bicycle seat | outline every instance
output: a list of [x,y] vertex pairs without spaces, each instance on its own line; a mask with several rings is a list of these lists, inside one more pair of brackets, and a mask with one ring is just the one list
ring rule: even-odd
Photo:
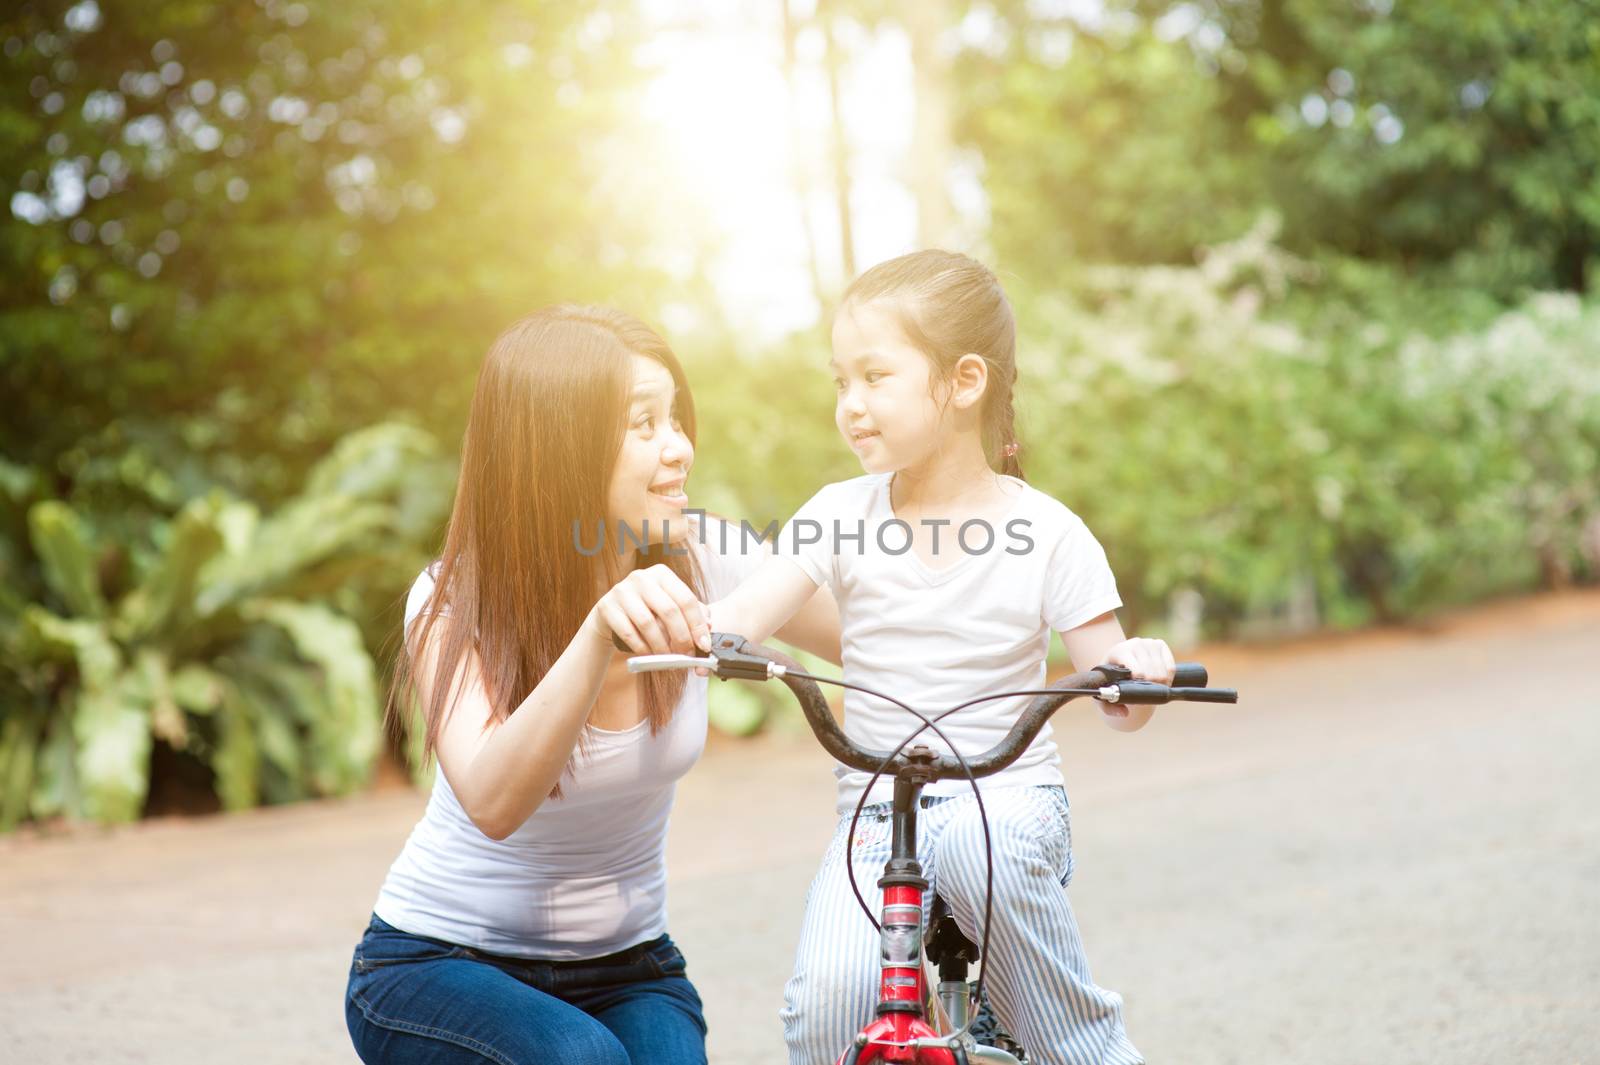
[[938,966],[946,961],[958,963],[970,963],[980,960],[979,948],[961,931],[945,900],[935,893],[930,909],[929,922],[929,932],[924,944],[924,950],[930,962]]

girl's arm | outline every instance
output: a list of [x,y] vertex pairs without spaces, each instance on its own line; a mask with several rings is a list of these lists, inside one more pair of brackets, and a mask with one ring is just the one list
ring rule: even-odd
[[[1105,663],[1121,665],[1129,669],[1135,678],[1169,684],[1173,679],[1175,663],[1171,650],[1163,640],[1126,637],[1114,612],[1109,611],[1069,631],[1062,632],[1061,637],[1076,671],[1086,671]],[[1153,715],[1153,705],[1102,704],[1101,709],[1106,724],[1119,731],[1135,731],[1143,727]]]
[[[465,656],[457,674],[435,747],[439,765],[466,813],[487,837],[505,839],[534,813],[554,788],[571,757],[597,697],[614,653],[613,632],[643,653],[691,652],[703,643],[708,632],[703,609],[691,590],[664,565],[632,572],[602,597],[556,662],[507,719],[497,722],[482,681],[481,661],[475,651]],[[432,692],[443,626],[454,623],[448,616],[437,619],[415,667],[419,692]]]
[[[789,558],[774,555],[768,558],[730,594],[709,606],[713,630],[741,635],[756,643],[764,642],[782,627],[789,625],[809,600],[820,599],[817,585]],[[829,593],[824,605],[816,605],[800,623],[799,638],[790,641],[835,662],[839,660],[837,607]],[[826,618],[819,616],[831,606],[833,614],[831,636]]]
[[838,604],[828,587],[821,586],[788,621],[777,629],[777,638],[839,666],[842,658],[840,620]]

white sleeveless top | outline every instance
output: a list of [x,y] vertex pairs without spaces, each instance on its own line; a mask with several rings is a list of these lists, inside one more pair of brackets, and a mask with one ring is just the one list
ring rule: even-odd
[[[705,744],[707,679],[688,673],[685,691],[668,724],[652,735],[647,720],[620,732],[587,727],[586,746],[562,781],[562,798],[547,798],[533,815],[502,842],[485,837],[463,810],[442,771],[437,773],[428,807],[387,875],[374,908],[376,915],[401,930],[499,954],[544,959],[583,959],[606,955],[665,934],[667,926],[665,840],[676,782],[699,758]],[[700,559],[708,600],[724,597],[762,561],[762,548],[738,535],[720,536],[716,518],[708,518],[703,544],[689,543]],[[426,609],[435,581],[425,570],[412,586],[405,613],[406,629]]]

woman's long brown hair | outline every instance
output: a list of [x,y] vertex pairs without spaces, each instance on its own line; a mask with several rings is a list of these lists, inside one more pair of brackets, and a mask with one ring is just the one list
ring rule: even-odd
[[[458,487],[432,594],[398,655],[388,708],[391,729],[399,726],[402,706],[413,696],[421,697],[425,759],[433,754],[444,719],[461,691],[457,676],[468,653],[476,650],[495,722],[506,720],[565,650],[602,591],[624,575],[607,513],[608,488],[626,428],[635,353],[656,360],[668,369],[676,385],[676,413],[689,440],[696,436],[693,402],[682,368],[664,340],[648,326],[621,311],[600,307],[560,304],[531,314],[509,327],[490,347],[478,379],[465,435]],[[639,692],[652,733],[667,723],[687,681],[682,672],[666,671],[639,677]],[[637,567],[665,563],[702,597],[702,581],[689,553],[666,553],[654,543],[638,555]],[[428,692],[419,691],[415,666],[442,616],[434,678]],[[593,538],[605,528],[603,550],[592,551]]]

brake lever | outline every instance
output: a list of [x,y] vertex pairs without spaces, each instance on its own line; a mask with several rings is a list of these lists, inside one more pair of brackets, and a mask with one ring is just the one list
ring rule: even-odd
[[749,642],[742,636],[736,634],[712,632],[710,652],[717,661],[716,674],[722,679],[764,680],[783,676],[786,671],[784,667],[770,660],[744,651]]
[[723,679],[765,680],[782,676],[787,672],[784,666],[745,651],[747,640],[738,634],[712,633],[710,653],[705,657],[676,654],[636,655],[613,633],[613,642],[621,650],[630,654],[627,665],[629,671],[636,673],[682,668],[705,668]]
[[630,656],[627,660],[627,670],[631,673],[639,673],[688,668],[698,668],[716,672],[718,665],[716,658],[676,654]]
[[718,661],[714,656],[700,657],[684,654],[637,654],[613,632],[612,643],[617,650],[627,655],[627,670],[631,673],[642,673],[678,669],[692,668],[705,669],[715,673],[718,669]]
[[1107,663],[1095,666],[1093,671],[1098,672],[1106,677],[1108,684],[1114,684],[1132,679],[1132,672],[1126,667],[1116,664]]

